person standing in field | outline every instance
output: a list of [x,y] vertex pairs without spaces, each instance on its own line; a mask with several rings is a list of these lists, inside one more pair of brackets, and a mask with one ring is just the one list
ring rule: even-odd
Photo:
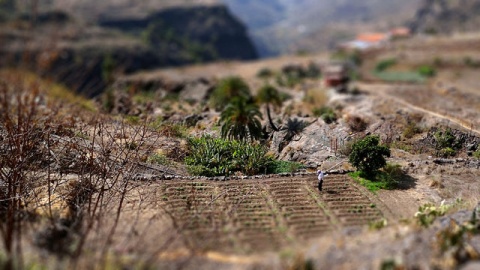
[[323,171],[319,170],[317,171],[318,185],[318,190],[321,191],[322,191],[323,180],[325,175]]

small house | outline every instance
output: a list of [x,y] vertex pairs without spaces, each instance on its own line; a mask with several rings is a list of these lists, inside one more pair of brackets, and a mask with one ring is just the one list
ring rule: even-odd
[[348,70],[347,66],[343,63],[330,63],[325,66],[323,70],[324,80],[325,86],[329,87],[333,87],[336,88],[345,86],[349,81]]

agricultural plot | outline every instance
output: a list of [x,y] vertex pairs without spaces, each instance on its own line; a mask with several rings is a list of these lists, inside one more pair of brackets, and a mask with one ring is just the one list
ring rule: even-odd
[[204,180],[188,181],[173,180],[162,182],[161,187],[162,206],[171,217],[177,229],[183,236],[187,245],[198,250],[239,251],[246,252],[275,250],[289,243],[310,239],[343,227],[365,225],[382,217],[381,211],[345,176],[327,176],[324,185],[324,190],[321,194],[316,187],[316,176],[309,176],[286,178],[275,178],[263,180],[234,180],[218,182]]

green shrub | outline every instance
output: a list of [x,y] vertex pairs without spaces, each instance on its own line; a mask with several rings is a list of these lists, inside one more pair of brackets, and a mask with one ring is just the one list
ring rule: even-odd
[[252,98],[249,86],[247,84],[242,78],[238,77],[229,77],[220,81],[217,86],[214,90],[210,98],[210,103],[215,109],[219,111],[223,110],[228,103],[235,97],[242,98],[247,100],[251,100]]
[[389,190],[397,188],[403,179],[404,179],[405,175],[400,165],[396,164],[387,164],[383,169],[375,174],[367,174],[361,171],[354,172],[349,174],[350,176],[360,184],[365,187],[369,190],[375,193],[377,191],[381,189]]
[[455,156],[456,155],[456,151],[453,149],[449,147],[448,147],[441,149],[439,153],[439,156],[446,158]]
[[138,125],[140,122],[140,117],[131,115],[127,115],[125,118],[126,122],[132,125]]
[[276,75],[275,80],[277,84],[278,85],[282,87],[293,87],[298,84],[301,83],[303,78],[298,76],[297,74],[284,74],[280,73]]
[[311,62],[310,62],[307,68],[306,73],[306,77],[314,79],[319,78],[320,78],[321,74],[321,70],[320,69],[315,63]]
[[147,158],[147,162],[153,164],[166,165],[170,164],[170,162],[167,157],[163,154],[159,153],[154,153],[154,154],[150,156]]
[[189,155],[186,157],[185,162],[190,173],[195,175],[212,176],[225,176],[237,172],[241,172],[247,175],[252,175],[260,173],[265,173],[271,164],[273,159],[267,155],[267,147],[254,143],[249,143],[240,141],[215,138],[206,136],[198,138],[191,138],[188,140],[189,150]]
[[131,150],[133,151],[138,149],[139,147],[139,146],[136,142],[132,141],[128,142],[124,142],[126,143],[124,145],[126,149]]
[[325,106],[326,107],[317,108],[313,110],[313,112],[314,116],[319,117],[320,117],[328,124],[335,122],[337,119],[337,117],[333,109]]
[[418,72],[421,76],[428,77],[434,77],[436,75],[436,71],[435,68],[429,65],[423,65],[418,68]]
[[297,162],[286,161],[280,160],[273,160],[270,164],[267,169],[267,173],[272,174],[288,173],[292,173],[304,168],[306,167],[302,164]]
[[381,60],[376,64],[375,71],[380,72],[384,71],[393,66],[396,65],[397,61],[395,58],[391,58],[389,59]]
[[393,164],[387,163],[387,164],[377,176],[377,181],[381,181],[386,183],[389,189],[392,189],[398,187],[405,175],[405,174],[400,165],[398,164]]
[[274,72],[269,68],[262,68],[257,72],[256,77],[260,78],[261,79],[268,79],[274,76]]
[[102,98],[103,108],[106,112],[110,113],[115,107],[115,95],[113,89],[109,88],[103,93]]
[[438,67],[442,67],[445,63],[445,61],[440,57],[435,57],[433,61],[433,66],[434,66],[438,68]]
[[184,125],[173,123],[163,122],[157,129],[157,130],[162,136],[169,137],[183,138],[187,137],[188,130],[187,129]]
[[457,139],[450,128],[445,129],[447,130],[438,130],[434,135],[437,149],[452,148],[452,149],[457,147]]
[[390,150],[388,147],[379,145],[379,137],[370,135],[358,141],[353,145],[351,154],[349,156],[349,161],[353,166],[367,175],[374,175],[378,170],[386,165],[385,156],[390,157]]
[[403,133],[402,132],[403,137],[409,139],[413,137],[413,136],[422,132],[421,128],[418,127],[415,123],[411,122],[404,128]]
[[386,219],[384,218],[380,218],[382,219],[376,220],[369,222],[369,229],[374,230],[379,230],[387,226],[388,223]]
[[468,67],[475,68],[479,68],[480,66],[480,60],[475,60],[468,56],[464,58],[464,64]]
[[462,200],[458,199],[457,200],[454,204],[445,204],[443,200],[442,203],[438,207],[430,203],[425,204],[419,207],[418,212],[415,213],[415,217],[417,220],[418,224],[424,227],[428,227],[434,222],[436,218],[440,216],[444,216],[447,212],[449,210],[453,207],[461,202],[461,201]]
[[478,149],[473,153],[473,157],[478,158],[476,159],[480,159],[480,149]]

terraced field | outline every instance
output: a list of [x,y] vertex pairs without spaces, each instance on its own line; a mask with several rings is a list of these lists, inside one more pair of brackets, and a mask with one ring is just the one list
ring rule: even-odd
[[382,211],[346,176],[338,175],[326,176],[323,193],[319,192],[316,187],[317,181],[315,175],[306,176],[257,180],[239,180],[219,181],[197,180],[193,181],[177,180],[166,181],[159,183],[162,200],[161,206],[170,214],[175,225],[190,247],[200,250],[236,251],[246,252],[276,250],[284,245],[320,236],[331,231],[353,226],[366,225],[383,217]]

